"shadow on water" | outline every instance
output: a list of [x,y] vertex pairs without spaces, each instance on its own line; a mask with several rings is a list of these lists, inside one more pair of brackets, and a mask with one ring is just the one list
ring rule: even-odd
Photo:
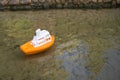
[[[106,61],[105,62],[104,68],[102,69],[100,74],[96,77],[96,80],[104,80],[102,79],[109,80],[114,80],[112,79],[117,80],[119,80],[120,78],[120,74],[117,73],[120,73],[120,67],[119,69],[120,63],[119,64],[120,60],[120,46],[116,45],[118,46],[115,46],[114,48],[106,50],[104,56],[103,56]],[[113,76],[114,74],[115,76],[116,77]]]
[[[88,54],[88,46],[85,44],[80,40],[73,40],[69,41],[58,46],[57,49],[58,50],[60,50],[58,51],[55,52],[58,53],[60,51],[60,53],[59,53],[60,55],[56,55],[55,58],[62,61],[62,63],[60,67],[62,69],[63,69],[69,73],[69,75],[67,79],[70,80],[74,80],[72,79],[79,80],[86,80],[88,79],[87,75],[88,76],[85,68],[85,64],[84,55]],[[68,49],[65,49],[66,48]]]

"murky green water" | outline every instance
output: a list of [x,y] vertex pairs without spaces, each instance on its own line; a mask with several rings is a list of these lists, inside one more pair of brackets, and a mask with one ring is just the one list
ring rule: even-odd
[[[120,9],[116,9],[96,10],[67,10],[63,9],[65,10],[56,10],[34,11],[27,11],[7,12],[9,11],[4,12],[0,12],[0,67],[0,80],[119,80],[120,78],[120,67],[119,69],[120,63],[120,28]],[[35,55],[30,56],[26,56],[20,51],[19,46],[27,41],[32,39],[34,33],[37,28],[46,29],[50,31],[50,33],[55,35],[56,40],[54,46],[53,46],[48,50],[42,53]]]

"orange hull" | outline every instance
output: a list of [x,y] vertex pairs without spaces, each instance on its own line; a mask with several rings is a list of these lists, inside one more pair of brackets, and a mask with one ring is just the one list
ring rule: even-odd
[[52,41],[45,44],[41,46],[35,48],[32,44],[31,46],[31,41],[28,42],[20,46],[20,48],[26,55],[30,55],[39,53],[44,51],[51,47],[54,43],[55,39],[54,35],[50,36],[52,37]]

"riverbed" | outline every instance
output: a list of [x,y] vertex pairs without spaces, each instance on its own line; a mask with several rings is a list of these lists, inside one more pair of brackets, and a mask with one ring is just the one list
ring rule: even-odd
[[[55,10],[51,10],[29,11],[8,11],[0,12],[0,67],[0,80],[119,80],[120,78],[120,67],[119,69],[120,63],[120,10],[119,8],[117,9],[107,9],[89,10],[71,9]],[[44,52],[35,55],[27,56],[20,50],[19,46],[32,39],[35,34],[35,30],[38,29],[38,28],[48,30],[50,33],[55,35],[55,42],[53,46],[49,49]]]

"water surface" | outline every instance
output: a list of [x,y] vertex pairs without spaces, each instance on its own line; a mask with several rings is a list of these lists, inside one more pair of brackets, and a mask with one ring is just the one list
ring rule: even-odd
[[[0,67],[0,80],[114,80],[119,80],[120,78],[120,67],[119,69],[120,63],[120,28],[120,9],[114,9],[92,10],[71,10],[63,9],[65,10],[61,10],[29,11],[21,11],[11,12],[7,11],[3,12],[0,12]],[[26,56],[20,51],[19,46],[27,41],[32,39],[33,35],[35,34],[35,30],[39,28],[44,29],[51,31],[50,32],[50,33],[55,35],[55,43],[51,48],[44,52],[39,54],[30,56]]]

